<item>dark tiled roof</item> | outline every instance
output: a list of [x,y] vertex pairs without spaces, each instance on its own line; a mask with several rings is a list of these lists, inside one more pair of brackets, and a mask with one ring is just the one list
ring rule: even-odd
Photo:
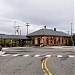
[[34,32],[27,35],[28,36],[38,36],[42,35],[40,36],[44,35],[48,35],[59,36],[65,36],[69,37],[71,36],[63,32],[59,31],[55,31],[51,29],[41,29],[39,30]]
[[0,33],[0,39],[2,37],[4,39],[29,39],[29,38],[23,35],[1,35]]

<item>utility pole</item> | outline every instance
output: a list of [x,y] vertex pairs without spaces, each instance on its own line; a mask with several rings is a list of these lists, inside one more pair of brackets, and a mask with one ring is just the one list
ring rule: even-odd
[[19,32],[20,26],[19,25],[15,27],[19,28],[17,30],[19,36]]
[[21,29],[20,31],[20,36],[21,34]]
[[71,41],[72,39],[72,22],[71,24]]
[[74,46],[74,42],[72,38],[72,22],[71,25],[71,36],[72,46]]
[[27,36],[28,34],[28,29],[29,23],[26,23],[27,29]]
[[14,32],[16,36],[16,21],[14,21]]

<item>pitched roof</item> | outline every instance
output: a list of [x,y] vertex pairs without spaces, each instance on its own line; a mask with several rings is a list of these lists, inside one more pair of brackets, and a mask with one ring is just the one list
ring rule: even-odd
[[27,35],[28,36],[38,36],[47,35],[60,36],[66,36],[70,37],[71,36],[63,32],[59,31],[55,31],[51,29],[40,29],[40,30],[33,32]]
[[24,35],[6,35],[0,34],[0,38],[7,39],[30,39]]

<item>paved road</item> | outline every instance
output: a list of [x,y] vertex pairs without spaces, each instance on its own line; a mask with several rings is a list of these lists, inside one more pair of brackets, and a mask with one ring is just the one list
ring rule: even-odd
[[[52,75],[50,74],[55,75],[75,75],[74,70],[75,72],[74,66],[75,68],[75,51],[73,47],[69,47],[57,48],[45,48],[47,47],[41,48],[37,48],[39,47],[33,48],[29,48],[23,47],[25,48],[19,47],[20,48],[16,47],[18,48],[10,48],[5,50],[3,50],[7,53],[3,55],[0,55],[0,75]],[[47,68],[49,70],[49,74],[47,70]]]

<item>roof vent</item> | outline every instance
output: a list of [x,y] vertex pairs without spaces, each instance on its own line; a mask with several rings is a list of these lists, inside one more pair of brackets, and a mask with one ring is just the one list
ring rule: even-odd
[[54,28],[54,31],[56,31],[56,28]]
[[46,26],[44,26],[44,29],[46,29]]

